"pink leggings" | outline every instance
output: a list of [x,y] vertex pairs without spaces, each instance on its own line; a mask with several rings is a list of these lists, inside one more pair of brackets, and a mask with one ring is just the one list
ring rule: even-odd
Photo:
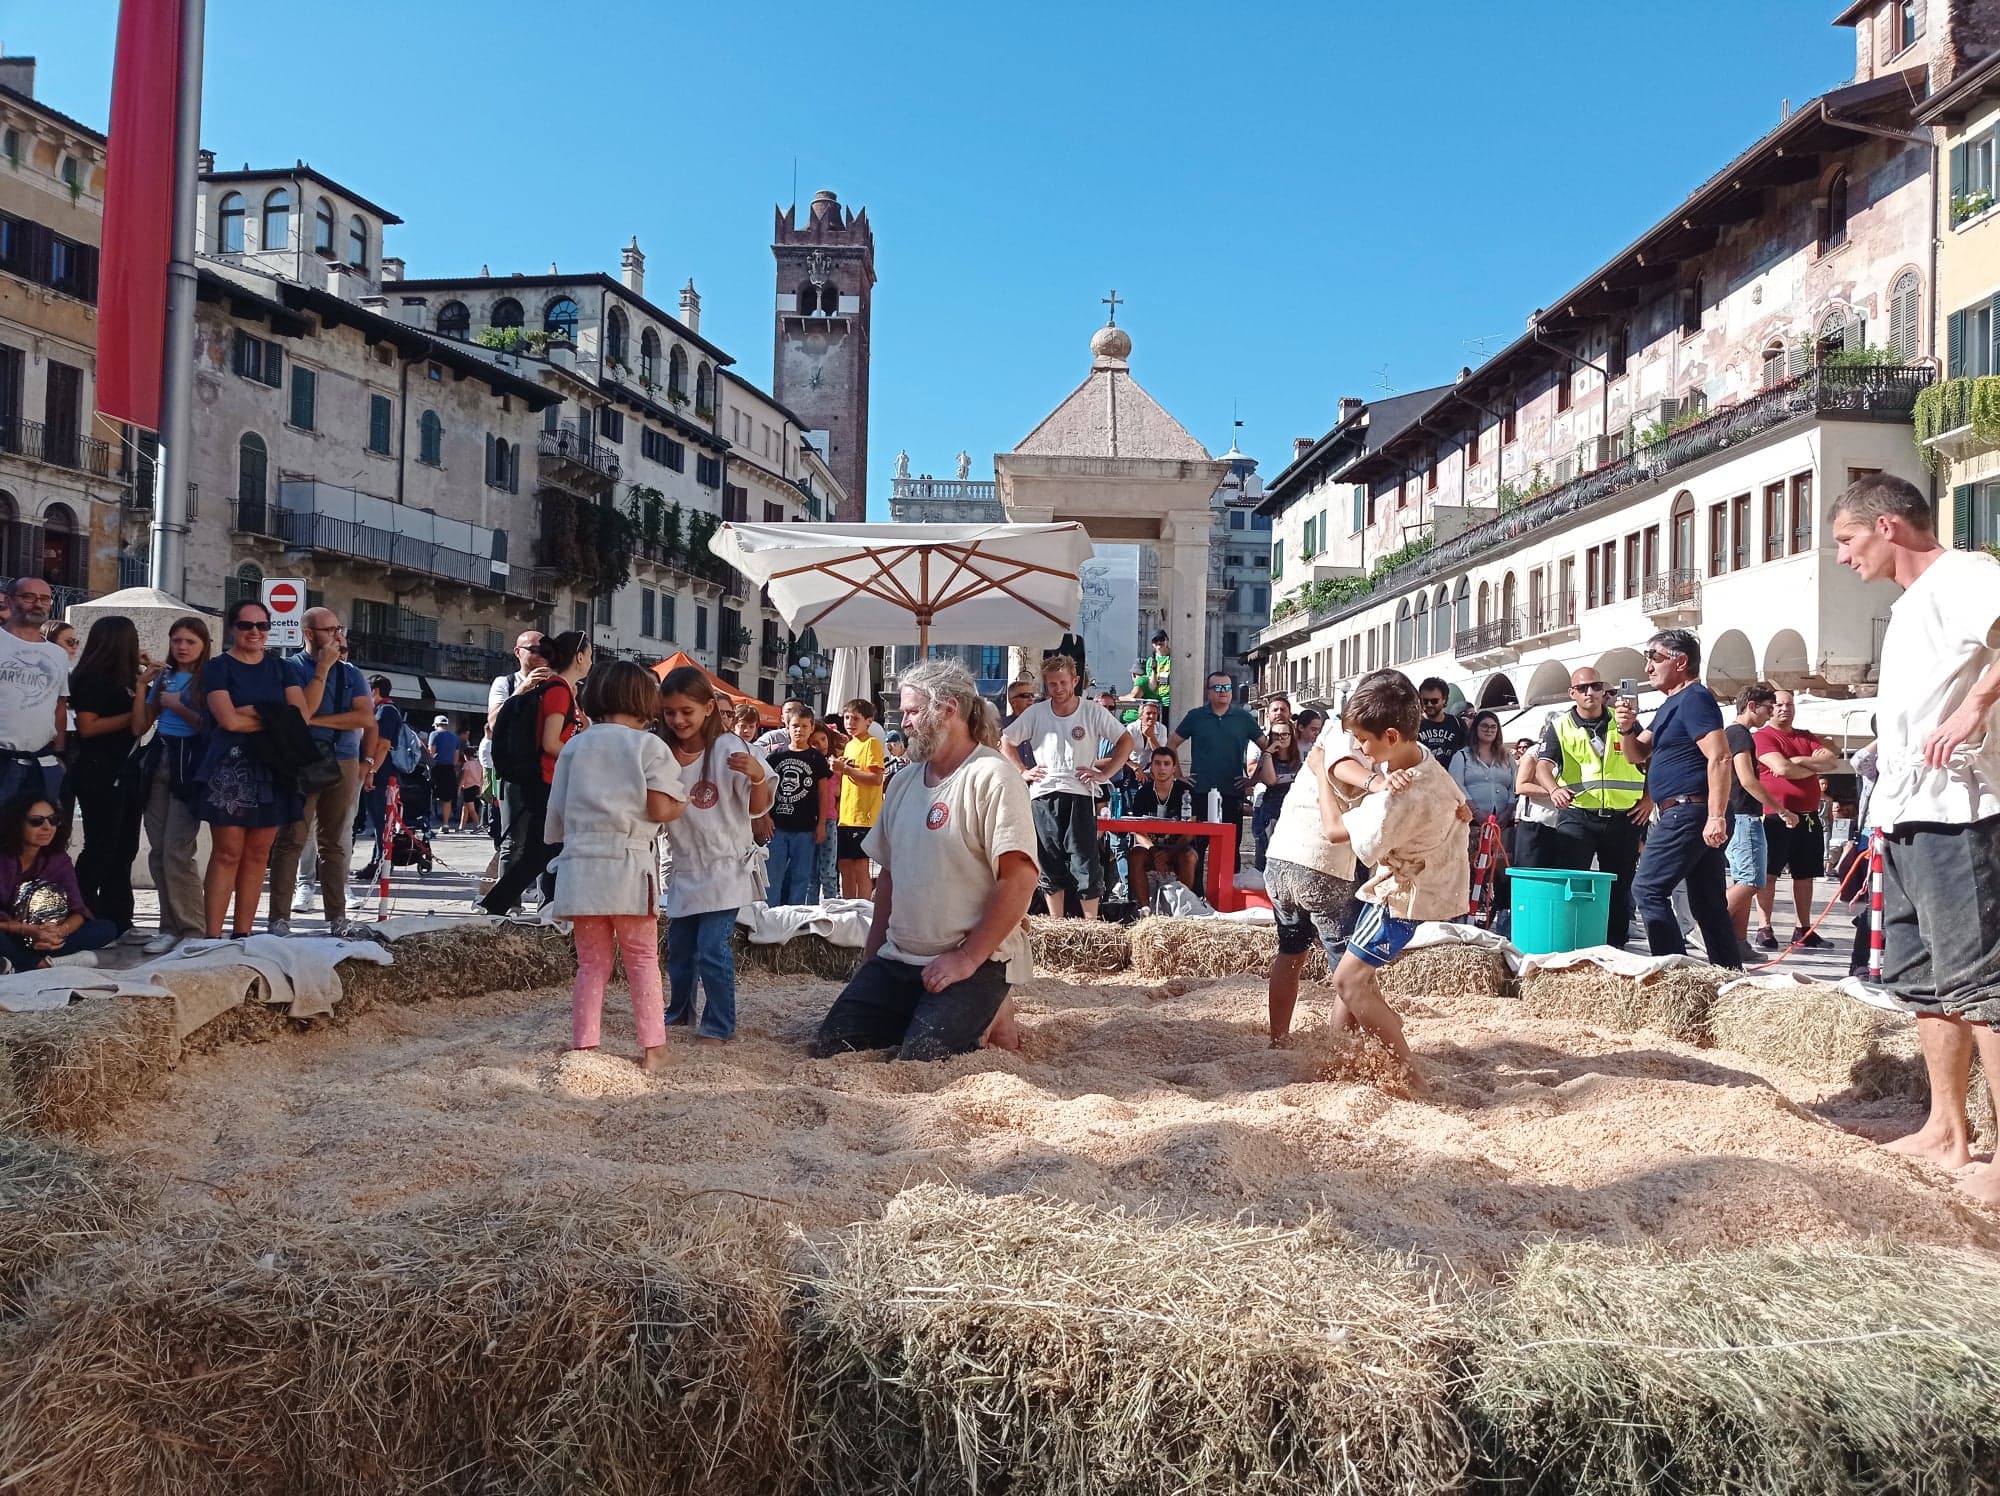
[[576,916],[572,919],[578,966],[573,998],[573,1045],[580,1050],[599,1045],[602,1003],[612,972],[614,940],[622,955],[631,996],[638,1040],[642,1048],[654,1048],[665,1044],[664,1008],[656,916],[650,914],[625,916]]

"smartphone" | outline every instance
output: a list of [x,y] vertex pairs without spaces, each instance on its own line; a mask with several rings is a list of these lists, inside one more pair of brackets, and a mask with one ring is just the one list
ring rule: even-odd
[[1637,684],[1633,678],[1622,678],[1619,684],[1619,695],[1636,703],[1638,692]]

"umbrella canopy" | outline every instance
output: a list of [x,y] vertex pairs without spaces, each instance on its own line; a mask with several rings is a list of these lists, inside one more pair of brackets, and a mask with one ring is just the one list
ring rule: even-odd
[[757,707],[760,724],[767,728],[783,726],[781,707],[760,700],[731,685],[703,667],[684,651],[679,651],[651,667],[655,675],[662,679],[673,670],[683,667],[692,667],[702,670],[716,693],[728,703],[746,702]]
[[710,539],[710,550],[762,587],[795,634],[810,628],[823,647],[880,645],[906,638],[914,622],[919,643],[1052,645],[1077,627],[1081,604],[1081,566],[1094,550],[1082,525],[1071,523],[1011,525],[875,524],[726,524]]

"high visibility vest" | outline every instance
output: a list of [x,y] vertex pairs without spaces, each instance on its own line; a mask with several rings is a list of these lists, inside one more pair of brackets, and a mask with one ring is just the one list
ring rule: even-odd
[[1606,752],[1600,761],[1595,738],[1577,721],[1572,710],[1555,719],[1555,730],[1563,759],[1558,777],[1561,785],[1571,791],[1575,807],[1587,810],[1631,810],[1644,795],[1645,772],[1626,761],[1616,729],[1607,725]]

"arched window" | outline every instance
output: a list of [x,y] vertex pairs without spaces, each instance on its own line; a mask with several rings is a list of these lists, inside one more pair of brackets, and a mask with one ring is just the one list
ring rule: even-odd
[[1782,339],[1773,339],[1762,352],[1761,387],[1768,390],[1785,381],[1787,368],[1786,345]]
[[442,422],[435,411],[427,410],[420,417],[420,441],[419,462],[435,467],[441,464]]
[[1433,652],[1443,652],[1451,646],[1451,603],[1447,587],[1440,585],[1434,597],[1431,628]]
[[545,332],[569,342],[575,342],[579,314],[577,303],[567,295],[551,300],[545,311],[543,327]]
[[453,300],[445,303],[439,310],[437,316],[437,331],[443,336],[464,341],[469,335],[470,312],[462,301]]
[[687,361],[683,350],[676,344],[669,352],[668,365],[668,389],[671,394],[684,401],[687,397]]
[[59,170],[60,178],[70,190],[73,198],[81,193],[83,181],[81,163],[74,155],[64,155]]
[[291,208],[291,200],[288,192],[280,187],[268,193],[263,203],[260,248],[266,251],[289,249]]
[[809,280],[801,283],[795,297],[795,303],[799,313],[808,316],[814,315],[818,309],[818,289]]
[[218,217],[218,236],[219,254],[237,254],[243,252],[244,240],[245,201],[241,193],[230,192],[221,201]]
[[510,297],[504,297],[493,305],[489,325],[498,329],[519,328],[523,326],[524,314],[520,302]]
[[694,401],[698,411],[713,411],[710,367],[704,360],[697,367]]
[[366,273],[369,266],[369,237],[366,222],[358,215],[353,215],[349,223],[349,264]]
[[267,492],[268,451],[264,440],[255,433],[247,433],[240,439],[239,448],[238,529],[257,533],[263,533]]
[[1836,172],[1827,185],[1822,205],[1820,236],[1822,253],[1846,243],[1849,211],[1849,179],[1846,170],[1842,168]]
[[1695,568],[1695,505],[1691,492],[1683,491],[1676,498],[1672,507],[1670,520],[1671,538],[1671,570],[1676,573],[1690,572]]
[[1398,664],[1412,659],[1413,640],[1412,613],[1410,600],[1405,598],[1399,604],[1396,616],[1395,649],[1394,659]]
[[316,204],[314,249],[316,253],[330,259],[335,255],[336,216],[333,207],[328,199],[321,197]]
[[80,588],[86,585],[87,566],[85,549],[75,514],[66,504],[50,504],[43,517],[41,576],[53,586]]
[[1469,583],[1467,579],[1461,578],[1457,583],[1454,590],[1454,619],[1455,629],[1461,632],[1469,630],[1473,623]]
[[1477,594],[1477,624],[1483,628],[1491,619],[1491,595],[1489,583],[1482,581]]
[[260,566],[252,562],[245,562],[225,581],[225,609],[233,605],[240,599],[261,600],[264,575]]
[[0,154],[4,154],[10,165],[18,166],[21,157],[20,135],[16,129],[8,128],[0,136]]
[[1412,613],[1414,629],[1414,652],[1412,658],[1420,659],[1431,653],[1430,638],[1430,617],[1427,593],[1419,592],[1412,606]]
[[1845,310],[1837,308],[1828,311],[1822,318],[1819,324],[1816,339],[1817,359],[1822,362],[1848,348],[1849,316]]
[[1505,577],[1502,584],[1500,618],[1502,622],[1515,619],[1518,601],[1516,579],[1510,571]]
[[831,316],[839,311],[839,294],[837,286],[830,281],[820,287],[820,309],[823,314]]
[[614,307],[607,313],[604,337],[604,358],[608,363],[624,364],[628,351],[628,322],[622,310]]
[[1913,362],[1919,356],[1921,344],[1919,316],[1921,308],[1921,283],[1917,270],[1908,270],[1897,279],[1891,293],[1889,347],[1904,362]]
[[643,331],[640,344],[640,377],[648,384],[655,385],[659,384],[660,340],[655,330],[648,328]]

